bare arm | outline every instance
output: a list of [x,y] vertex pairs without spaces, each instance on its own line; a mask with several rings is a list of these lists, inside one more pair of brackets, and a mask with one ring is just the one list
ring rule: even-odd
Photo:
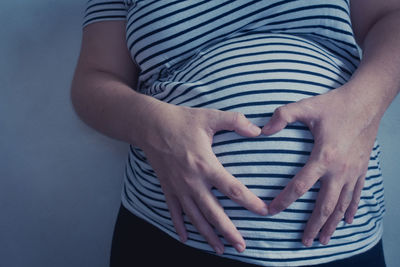
[[211,148],[213,136],[218,130],[230,130],[247,137],[258,136],[262,130],[253,124],[241,113],[172,105],[134,91],[137,80],[138,71],[131,59],[125,40],[125,24],[120,21],[115,22],[96,22],[84,28],[81,52],[71,91],[72,102],[79,116],[88,124],[97,130],[111,137],[131,143],[143,150],[149,163],[153,168],[161,185],[175,228],[182,241],[188,239],[183,218],[183,212],[216,252],[222,254],[224,250],[224,245],[215,232],[214,227],[240,252],[245,249],[245,242],[239,232],[226,214],[211,190],[213,186],[230,198],[251,211],[265,215],[267,212],[265,203],[229,173],[218,160]]
[[134,90],[137,82],[138,68],[131,59],[125,40],[125,23],[120,21],[94,23],[84,28],[80,55],[71,88],[71,99],[76,111],[83,121],[97,130],[109,136],[141,147],[141,129],[145,118],[144,114],[151,112],[153,106],[157,104],[158,100],[139,93]]
[[351,0],[351,6],[353,27],[356,38],[364,51],[361,63],[349,82],[342,86],[325,94],[304,99],[278,108],[271,119],[261,131],[265,134],[270,135],[280,131],[289,123],[300,121],[306,124],[310,129],[315,139],[313,149],[307,164],[302,168],[285,188],[272,202],[269,207],[271,215],[277,213],[285,209],[306,192],[319,180],[321,187],[312,213],[305,228],[302,241],[306,246],[310,246],[319,233],[319,241],[323,244],[327,244],[343,216],[348,224],[352,222],[357,210],[368,167],[369,160],[378,129],[379,123],[385,111],[400,90],[400,1]]
[[358,101],[363,105],[367,115],[379,119],[379,121],[388,107],[400,90],[400,1],[396,0],[390,0],[377,2],[372,0],[352,0],[351,5],[352,23],[356,39],[363,50],[363,57],[360,65],[352,77],[350,82],[356,86],[351,87],[355,97],[362,97],[362,101]]

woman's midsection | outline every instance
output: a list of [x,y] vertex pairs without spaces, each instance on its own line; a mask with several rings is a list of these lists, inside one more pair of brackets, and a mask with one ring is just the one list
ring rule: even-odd
[[[197,53],[196,56],[170,74],[168,79],[157,81],[152,89],[154,97],[171,104],[241,112],[252,122],[261,127],[267,122],[276,108],[282,105],[327,92],[344,84],[349,77],[340,62],[320,45],[305,39],[295,36],[271,34],[252,34],[230,39]],[[215,134],[212,146],[214,152],[224,167],[258,196],[267,201],[275,197],[307,161],[313,145],[313,138],[307,127],[300,123],[294,123],[272,136],[261,135],[254,138],[243,137],[231,131],[220,131]],[[247,211],[214,189],[215,194],[228,214],[236,224],[240,225],[243,216],[258,219],[257,215]],[[317,183],[312,189],[290,207],[293,211],[297,209],[304,212],[296,212],[295,221],[305,220],[309,213],[304,210],[311,210],[319,186]],[[293,214],[282,213],[283,218],[293,218]],[[259,223],[266,223],[267,219]]]

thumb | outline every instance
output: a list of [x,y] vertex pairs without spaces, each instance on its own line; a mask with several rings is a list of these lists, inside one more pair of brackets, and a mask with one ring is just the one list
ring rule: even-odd
[[248,137],[254,137],[260,135],[261,129],[246,118],[245,115],[239,112],[227,111],[223,111],[217,110],[217,113],[213,120],[211,127],[214,131],[226,130],[230,130],[234,131],[240,135]]
[[264,126],[261,131],[262,134],[267,135],[271,135],[276,133],[280,131],[285,128],[287,124],[292,123],[296,121],[302,121],[304,115],[299,103],[295,102],[282,106],[278,107],[274,112],[271,118]]

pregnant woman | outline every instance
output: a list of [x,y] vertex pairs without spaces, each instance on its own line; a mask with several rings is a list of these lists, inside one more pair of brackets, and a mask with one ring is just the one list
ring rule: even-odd
[[385,266],[381,242],[384,207],[383,187],[376,136],[380,120],[400,88],[400,2],[364,0],[232,1],[123,1],[89,0],[86,7],[81,52],[72,87],[72,101],[79,116],[92,127],[109,136],[130,143],[130,150],[126,165],[121,206],[114,232],[110,266],[158,266],[161,259],[172,266],[348,266]]

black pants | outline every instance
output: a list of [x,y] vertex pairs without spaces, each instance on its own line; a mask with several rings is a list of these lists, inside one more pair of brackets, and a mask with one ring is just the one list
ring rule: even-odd
[[[174,267],[185,266],[193,267],[200,266],[211,267],[215,266],[222,267],[254,267],[258,265],[249,264],[225,258],[211,254],[202,251],[185,245],[169,236],[154,226],[137,217],[121,205],[115,226],[112,244],[110,264],[111,267],[154,266],[170,266]],[[316,267],[352,267],[356,266],[369,267],[386,267],[385,263],[382,245],[382,240],[378,244],[366,252],[346,259],[319,265],[313,265]]]

